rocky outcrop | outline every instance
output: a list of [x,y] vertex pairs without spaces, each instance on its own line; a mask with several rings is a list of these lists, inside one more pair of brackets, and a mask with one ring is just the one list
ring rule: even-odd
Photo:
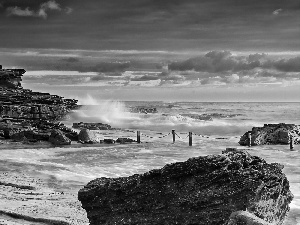
[[2,66],[0,66],[0,117],[14,119],[19,121],[30,120],[37,120],[41,119],[52,120],[57,120],[65,115],[72,109],[77,108],[77,100],[73,99],[64,99],[63,97],[56,95],[51,95],[48,93],[34,92],[28,89],[23,89],[21,85],[21,78],[26,71],[23,69],[2,69]]
[[55,145],[69,145],[71,144],[71,140],[65,136],[65,135],[62,131],[58,130],[52,130],[51,134],[49,138],[49,142],[50,142]]
[[[211,155],[203,157],[192,158],[184,162],[169,164],[160,169],[152,170],[144,174],[136,174],[130,177],[110,178],[99,178],[92,181],[79,191],[78,197],[87,213],[91,225],[111,225],[115,224],[122,225],[151,225],[166,224],[173,225],[177,224],[186,225],[224,225],[228,224],[233,225],[235,220],[243,220],[241,213],[231,214],[238,211],[246,211],[268,223],[281,225],[289,209],[289,204],[293,198],[289,188],[289,183],[282,171],[283,166],[275,163],[269,164],[257,156],[251,156],[246,151],[228,150],[219,155]],[[239,224],[249,224],[247,223],[235,223]]]
[[131,143],[136,142],[136,141],[130,138],[119,138],[114,142],[122,144],[128,143]]
[[300,127],[299,125],[280,123],[278,124],[266,124],[265,123],[263,127],[253,127],[251,131],[246,132],[240,139],[239,144],[242,145],[248,145],[248,134],[251,133],[251,145],[258,145],[279,144],[289,144],[290,142],[290,137],[292,137],[294,144],[300,144]]
[[23,69],[4,69],[3,70],[2,65],[0,65],[0,86],[4,87],[15,88],[20,88],[21,86],[21,78],[26,71]]
[[16,141],[30,140],[33,141],[48,141],[50,137],[50,134],[53,129],[57,129],[63,132],[63,134],[74,140],[78,140],[78,134],[57,121],[62,118],[73,109],[77,108],[77,100],[71,99],[64,99],[63,97],[56,95],[51,95],[48,93],[33,92],[33,90],[23,89],[21,85],[21,78],[26,71],[23,69],[3,69],[0,64],[0,135],[7,139],[12,139]]

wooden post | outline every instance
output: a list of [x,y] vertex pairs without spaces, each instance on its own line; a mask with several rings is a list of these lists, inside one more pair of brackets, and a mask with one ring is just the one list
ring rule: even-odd
[[137,143],[140,143],[140,131],[137,131]]
[[189,146],[192,146],[192,132],[189,132]]
[[248,147],[251,147],[251,132],[248,132]]
[[293,150],[294,148],[294,142],[293,137],[294,136],[290,135],[290,150]]
[[175,142],[175,130],[172,130],[173,142],[174,144]]

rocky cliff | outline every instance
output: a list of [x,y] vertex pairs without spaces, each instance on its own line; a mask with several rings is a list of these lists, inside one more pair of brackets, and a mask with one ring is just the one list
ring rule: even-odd
[[229,150],[219,155],[213,155],[202,157],[192,158],[184,162],[169,164],[160,169],[152,170],[144,174],[136,174],[130,177],[110,178],[99,178],[92,181],[79,191],[78,197],[87,213],[91,225],[111,225],[115,224],[122,225],[151,225],[166,224],[171,225],[175,224],[188,225],[222,225],[253,224],[246,221],[262,221],[254,224],[282,224],[289,209],[289,204],[293,197],[289,189],[289,183],[282,171],[283,166],[275,163],[270,165],[257,156],[252,156],[245,151]]
[[290,137],[292,137],[294,144],[300,144],[300,127],[299,125],[291,124],[280,123],[278,124],[266,124],[265,123],[263,127],[253,127],[251,131],[246,132],[240,139],[239,144],[242,145],[248,145],[248,134],[251,133],[251,145],[257,145],[278,144],[289,144],[290,142]]
[[21,85],[21,78],[26,71],[23,69],[3,69],[0,65],[0,136],[7,138],[17,137],[16,141],[24,137],[27,139],[31,137],[35,137],[38,139],[32,138],[36,140],[44,140],[49,139],[50,135],[52,129],[59,129],[67,133],[75,135],[71,130],[59,123],[57,121],[63,117],[69,112],[77,107],[77,100],[73,99],[64,99],[63,97],[46,93],[34,92],[28,89],[23,89]]

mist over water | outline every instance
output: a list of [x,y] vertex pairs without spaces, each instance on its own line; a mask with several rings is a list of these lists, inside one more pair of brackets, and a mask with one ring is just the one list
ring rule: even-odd
[[79,109],[71,113],[66,123],[71,124],[75,122],[80,122],[101,123],[108,124],[113,127],[120,128],[125,128],[134,121],[141,119],[135,116],[129,112],[126,108],[124,103],[118,101],[106,100],[99,100],[89,95],[86,96],[88,97],[79,99],[79,104],[83,106]]

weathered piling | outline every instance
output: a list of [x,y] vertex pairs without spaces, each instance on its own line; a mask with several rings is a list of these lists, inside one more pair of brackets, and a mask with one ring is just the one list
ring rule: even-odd
[[251,132],[249,130],[248,135],[248,147],[251,147]]
[[175,130],[172,130],[173,142],[174,144],[175,142]]
[[192,146],[192,132],[189,132],[189,146]]
[[137,143],[140,143],[140,131],[137,131]]
[[290,135],[290,150],[293,150],[294,148],[294,140],[292,135]]

